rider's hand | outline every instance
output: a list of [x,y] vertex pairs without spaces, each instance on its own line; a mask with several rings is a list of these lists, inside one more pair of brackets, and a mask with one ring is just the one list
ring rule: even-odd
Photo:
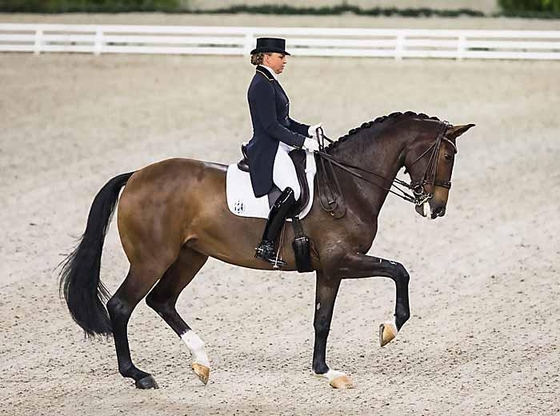
[[319,145],[317,141],[318,140],[308,138],[306,139],[305,140],[303,146],[304,148],[310,151],[318,151],[319,149]]
[[315,138],[317,137],[317,129],[318,129],[322,127],[322,123],[318,123],[318,124],[310,126],[308,129],[308,136]]

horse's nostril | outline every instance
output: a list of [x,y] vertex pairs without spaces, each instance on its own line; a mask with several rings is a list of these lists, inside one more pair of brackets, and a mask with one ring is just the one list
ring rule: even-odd
[[440,217],[444,215],[445,213],[445,207],[438,207],[434,212],[436,215]]

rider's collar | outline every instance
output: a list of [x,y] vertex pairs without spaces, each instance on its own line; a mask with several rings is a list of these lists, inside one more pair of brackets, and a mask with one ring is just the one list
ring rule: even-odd
[[[262,70],[263,68],[269,74],[276,80],[278,80],[277,74],[270,68],[263,64],[262,64],[257,67],[257,70],[260,69]],[[266,77],[269,78],[270,80],[270,77]]]

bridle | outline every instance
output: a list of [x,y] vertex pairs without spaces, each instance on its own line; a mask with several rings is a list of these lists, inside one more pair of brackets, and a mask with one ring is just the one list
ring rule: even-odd
[[[429,158],[425,173],[420,180],[408,183],[397,178],[391,179],[369,170],[340,161],[329,154],[325,150],[325,142],[334,143],[334,141],[327,137],[321,126],[317,130],[317,136],[320,150],[316,153],[320,158],[321,166],[325,172],[325,161],[332,166],[334,165],[356,177],[361,179],[391,193],[408,202],[414,203],[418,207],[433,198],[433,194],[426,192],[425,185],[432,185],[435,187],[451,188],[451,181],[444,181],[436,179],[438,158],[439,153],[442,143],[445,141],[451,144],[457,153],[456,145],[444,136],[450,125],[447,121],[444,121],[439,129],[438,134],[433,144],[419,156],[405,169],[405,173],[409,172],[411,167],[423,158],[429,154]],[[381,185],[362,175],[361,172],[392,182],[389,187]],[[332,204],[337,204],[333,197],[328,199],[328,208],[321,199],[321,204],[324,210],[333,214],[336,207],[331,207]],[[336,193],[329,190],[330,195],[341,195],[339,183],[333,169],[332,173],[335,179]],[[412,191],[412,194],[407,192],[405,189]]]
[[437,179],[438,157],[441,145],[444,141],[450,143],[454,149],[454,153],[457,153],[457,149],[455,144],[444,136],[449,126],[448,122],[444,121],[441,126],[436,139],[432,145],[412,162],[404,171],[405,174],[409,172],[412,166],[428,154],[429,154],[429,158],[425,173],[421,179],[415,182],[411,181],[409,187],[418,199],[417,205],[422,205],[434,196],[430,193],[426,193],[425,188],[426,185],[431,185],[434,187],[442,187],[449,190],[451,187],[451,181],[444,181]]

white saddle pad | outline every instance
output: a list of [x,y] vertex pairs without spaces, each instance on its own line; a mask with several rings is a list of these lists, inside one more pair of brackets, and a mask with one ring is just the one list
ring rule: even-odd
[[[249,173],[239,170],[236,163],[228,166],[226,180],[226,192],[227,204],[230,211],[237,216],[259,218],[267,219],[270,209],[267,195],[257,198],[254,196]],[[310,195],[308,204],[306,206],[298,216],[301,219],[305,217],[311,209],[314,197],[314,177],[316,173],[316,162],[313,153],[306,152],[306,174],[308,183],[310,187],[309,191]]]

